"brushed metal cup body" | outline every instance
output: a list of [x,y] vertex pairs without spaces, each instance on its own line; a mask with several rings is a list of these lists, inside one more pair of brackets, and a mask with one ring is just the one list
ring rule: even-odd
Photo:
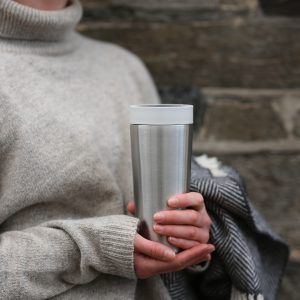
[[137,215],[141,221],[140,226],[140,231],[142,235],[154,241],[157,241],[169,246],[166,237],[156,234],[153,229],[154,222],[153,215],[158,211],[170,209],[167,205],[167,200],[172,196],[178,194],[189,192],[192,140],[193,124],[131,124],[130,127],[133,175],[134,195]]

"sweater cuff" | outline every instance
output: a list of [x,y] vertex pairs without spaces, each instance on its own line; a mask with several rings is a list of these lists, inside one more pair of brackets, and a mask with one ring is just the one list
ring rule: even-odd
[[111,218],[110,222],[102,229],[101,237],[99,243],[99,247],[103,248],[102,252],[103,258],[107,263],[107,268],[106,273],[132,279],[136,279],[136,275],[134,267],[134,244],[135,236],[137,232],[137,228],[139,221],[139,219],[133,217],[122,215],[117,216],[111,216],[116,218]]
[[74,220],[64,220],[50,221],[41,225],[60,229],[65,231],[74,242],[74,250],[77,248],[81,278],[89,278],[96,271],[103,273],[124,277],[132,279],[136,279],[136,275],[134,267],[134,243],[139,219],[125,215],[110,215],[108,216]]

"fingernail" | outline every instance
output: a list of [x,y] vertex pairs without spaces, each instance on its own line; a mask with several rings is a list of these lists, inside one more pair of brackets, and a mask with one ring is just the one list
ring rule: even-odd
[[155,213],[154,216],[154,220],[158,222],[162,221],[164,218],[164,214],[159,212],[157,213]]
[[208,251],[211,252],[215,251],[215,249],[214,245],[209,244],[208,247]]
[[172,241],[176,241],[178,239],[173,237],[168,237],[168,240],[172,242]]
[[177,206],[179,201],[178,198],[174,197],[171,197],[168,201],[168,205],[171,206],[175,206],[176,207]]
[[174,259],[176,255],[175,252],[174,252],[171,250],[168,249],[164,251],[164,258],[169,259]]

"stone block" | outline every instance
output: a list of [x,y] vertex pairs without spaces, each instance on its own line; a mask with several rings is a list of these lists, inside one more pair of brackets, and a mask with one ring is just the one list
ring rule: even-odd
[[128,8],[136,10],[143,10],[156,11],[163,10],[167,15],[170,11],[175,10],[183,11],[186,10],[196,10],[201,13],[201,10],[215,10],[213,11],[225,10],[223,11],[230,10],[235,12],[244,11],[254,11],[259,7],[258,0],[212,0],[208,1],[204,0],[184,0],[186,1],[178,0],[150,0],[146,1],[142,0],[105,0],[101,1],[93,0],[82,0],[83,5],[85,9],[96,8],[116,9],[117,8]]
[[268,15],[272,15],[291,16],[300,16],[300,2],[297,0],[261,0],[261,5],[264,13]]
[[220,94],[210,98],[208,98],[208,105],[201,134],[200,135],[200,139],[204,141],[220,141],[224,140],[231,141],[242,141],[277,140],[286,138],[287,136],[282,120],[276,111],[272,108],[273,99],[262,98],[258,97],[251,99],[251,95],[248,96],[244,95],[224,95]]
[[78,29],[83,33],[94,38],[119,44],[131,50],[140,56],[146,63],[152,72],[157,83],[162,86],[182,85],[203,87],[212,86],[222,87],[281,88],[298,88],[300,84],[300,41],[299,37],[300,29],[300,20],[296,19],[292,20],[279,18],[263,18],[249,19],[234,18],[226,20],[208,20],[170,23],[141,21],[106,21],[94,23],[83,23]]
[[239,16],[248,16],[256,15],[260,12],[260,8],[258,4],[258,0],[212,0],[208,1],[202,0],[190,0],[186,1],[172,0],[154,0],[150,1],[136,0],[105,0],[101,1],[93,0],[83,0],[84,10],[84,20],[87,21],[121,20],[142,21],[151,22],[155,21],[171,23],[175,22],[187,22],[206,19],[220,19]]
[[[197,8],[206,9],[216,9],[219,5],[219,0],[212,0],[208,1],[202,0],[184,0],[186,1],[178,0],[150,0],[146,1],[142,0],[112,0],[112,4],[115,5],[119,5],[137,8],[156,9],[184,9],[188,8],[199,9]],[[242,3],[248,2],[246,1],[240,0],[240,2],[244,2]]]

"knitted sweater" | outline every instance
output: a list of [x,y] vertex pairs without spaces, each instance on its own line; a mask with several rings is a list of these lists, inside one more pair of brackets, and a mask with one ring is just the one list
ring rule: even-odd
[[151,78],[139,59],[129,52],[111,44],[91,40],[75,33],[74,29],[82,14],[80,3],[75,0],[65,9],[58,11],[41,11],[26,7],[10,0],[0,0],[0,246],[0,299],[47,299],[135,299],[143,295],[143,299],[169,299],[168,292],[159,276],[141,282],[137,281],[134,269],[133,251],[138,219],[126,215],[125,204],[133,199],[128,118],[128,108],[130,104],[158,102],[158,97]]

